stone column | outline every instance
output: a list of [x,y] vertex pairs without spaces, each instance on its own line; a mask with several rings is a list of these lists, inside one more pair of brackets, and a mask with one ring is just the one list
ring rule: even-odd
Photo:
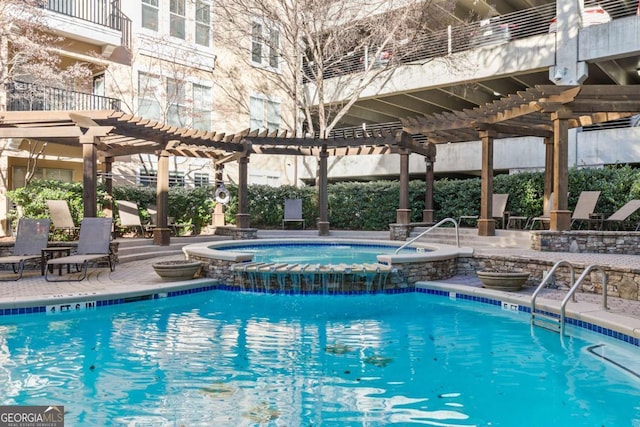
[[492,200],[493,196],[493,142],[495,135],[495,131],[491,130],[482,130],[479,132],[482,144],[481,196],[480,217],[478,220],[478,236],[495,236],[495,221],[492,216],[493,212]]

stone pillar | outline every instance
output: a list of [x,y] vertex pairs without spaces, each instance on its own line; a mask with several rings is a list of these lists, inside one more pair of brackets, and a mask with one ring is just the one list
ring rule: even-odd
[[319,181],[318,190],[319,212],[318,231],[318,235],[323,236],[329,235],[328,206],[328,153],[326,148],[326,144],[323,144],[319,157]]
[[555,206],[551,208],[550,215],[550,230],[557,231],[569,230],[571,226],[571,211],[568,210],[568,133],[569,125],[568,121],[571,117],[570,111],[563,108],[562,110],[552,113],[551,118],[553,122],[554,138],[554,160],[553,167],[555,202]]
[[168,226],[168,201],[169,179],[169,152],[163,151],[158,154],[158,168],[156,190],[157,218],[157,224],[153,231],[153,241],[154,245],[166,246],[170,245],[170,230]]
[[397,209],[396,222],[399,224],[410,224],[411,211],[409,208],[409,158],[410,150],[401,147],[398,151],[400,156],[400,168],[399,191],[399,208]]
[[248,209],[248,170],[249,156],[246,155],[238,159],[238,172],[239,176],[238,193],[238,212],[236,215],[236,227],[241,229],[250,227],[250,217]]
[[83,213],[84,217],[97,217],[97,150],[96,146],[98,142],[98,137],[90,136],[82,136],[78,139],[82,146],[83,162],[83,204],[84,208]]
[[495,221],[493,218],[493,208],[492,204],[493,192],[493,142],[495,135],[495,131],[491,130],[482,130],[479,132],[482,144],[481,196],[480,217],[478,220],[478,236],[495,236]]

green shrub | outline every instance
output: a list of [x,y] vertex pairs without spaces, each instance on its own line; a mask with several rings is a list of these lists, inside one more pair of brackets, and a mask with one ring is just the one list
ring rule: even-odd
[[[331,229],[370,230],[385,230],[396,221],[400,190],[398,181],[374,181],[370,182],[346,182],[330,184],[328,188],[329,221]],[[574,207],[581,191],[600,190],[601,194],[596,211],[608,216],[631,199],[640,198],[640,172],[628,166],[594,169],[570,169],[568,182],[570,211]],[[316,187],[250,185],[247,194],[251,226],[258,228],[280,228],[282,224],[284,200],[300,198],[303,202],[303,217],[308,227],[315,228],[318,218],[318,196]],[[68,199],[74,220],[80,221],[83,210],[81,183],[62,183],[55,181],[34,181],[27,187],[9,192],[9,196],[22,210],[24,215],[36,218],[46,217],[45,199]],[[479,215],[481,182],[479,178],[464,179],[442,179],[435,181],[433,190],[435,221],[450,217],[456,219],[463,215]],[[510,193],[507,209],[523,216],[537,216],[542,214],[543,172],[525,172],[511,175],[499,175],[494,178],[494,193]],[[178,223],[193,224],[197,232],[211,222],[215,199],[213,186],[190,189],[171,187],[169,191],[169,215]],[[113,198],[138,202],[142,218],[148,218],[147,207],[156,204],[156,192],[153,187],[113,187]],[[412,222],[421,222],[424,207],[425,183],[417,180],[409,182],[409,204]],[[228,185],[230,199],[225,208],[225,221],[233,225],[236,221],[238,192],[237,185]],[[107,200],[104,188],[100,186],[98,198],[99,211]]]

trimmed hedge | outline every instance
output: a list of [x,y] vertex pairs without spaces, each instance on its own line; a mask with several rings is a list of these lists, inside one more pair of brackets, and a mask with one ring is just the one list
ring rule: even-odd
[[[346,182],[330,184],[328,191],[330,228],[335,229],[366,230],[387,230],[389,224],[395,222],[400,190],[398,181],[375,181],[371,182]],[[640,198],[640,171],[627,166],[596,169],[571,169],[569,173],[569,209],[573,209],[581,191],[600,190],[601,194],[596,210],[607,217],[631,199]],[[308,227],[313,228],[317,224],[318,208],[317,187],[307,187],[251,185],[248,189],[250,225],[257,228],[280,228],[282,224],[284,199],[303,199],[303,216]],[[68,184],[55,181],[33,181],[28,187],[8,192],[9,197],[22,208],[24,215],[36,218],[46,216],[45,199],[68,199],[75,220],[80,221],[82,213],[82,185],[78,183]],[[434,183],[434,208],[436,221],[449,217],[457,219],[460,215],[479,215],[481,178],[466,179],[441,179]],[[543,172],[525,172],[511,175],[499,175],[494,178],[494,193],[509,193],[508,210],[524,216],[539,216],[542,212]],[[174,188],[169,189],[169,216],[175,217],[177,223],[193,223],[197,231],[211,223],[215,189],[211,187],[199,187],[194,189]],[[145,209],[156,201],[155,189],[142,187],[113,187],[113,198],[137,201],[143,217],[149,217]],[[421,222],[424,205],[425,182],[411,180],[409,195],[412,222]],[[225,210],[226,223],[234,224],[237,211],[237,185],[228,185],[230,201]],[[100,210],[106,199],[104,189],[100,187],[98,204]],[[640,220],[637,213],[631,220]]]

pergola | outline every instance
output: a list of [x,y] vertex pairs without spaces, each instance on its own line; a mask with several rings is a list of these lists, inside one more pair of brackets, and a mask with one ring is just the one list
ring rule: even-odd
[[[97,215],[97,183],[98,157],[104,158],[106,176],[110,176],[112,160],[118,156],[136,154],[156,154],[158,158],[157,204],[158,208],[158,225],[154,231],[154,244],[169,245],[170,235],[167,225],[169,174],[169,156],[180,156],[212,159],[217,165],[236,160],[239,165],[238,210],[236,225],[239,230],[250,228],[247,195],[248,164],[250,154],[319,156],[319,217],[318,228],[321,236],[329,233],[327,187],[327,156],[386,154],[401,154],[401,194],[397,216],[400,223],[409,223],[408,197],[409,155],[415,153],[425,156],[427,160],[427,179],[433,180],[432,164],[435,159],[434,144],[425,144],[414,141],[410,134],[400,131],[363,131],[351,137],[321,139],[312,137],[299,138],[286,132],[271,132],[245,131],[234,134],[228,134],[175,127],[156,121],[142,118],[116,111],[52,111],[0,112],[0,138],[30,138],[82,149],[84,216],[93,217]],[[431,191],[424,202],[432,214]],[[106,190],[110,193],[110,179]]]
[[[84,215],[90,217],[97,215],[97,158],[102,156],[108,176],[113,157],[142,153],[158,155],[158,181],[157,188],[158,226],[154,233],[154,243],[162,245],[168,244],[170,239],[167,224],[169,169],[169,156],[208,158],[218,164],[236,160],[239,165],[238,211],[236,222],[237,229],[249,229],[247,191],[248,163],[251,154],[318,156],[319,160],[319,235],[325,235],[329,233],[327,187],[327,158],[331,156],[385,154],[400,154],[400,197],[396,223],[410,227],[410,214],[408,198],[409,154],[414,153],[425,156],[427,189],[423,222],[433,222],[432,187],[436,143],[482,140],[482,184],[479,235],[495,235],[495,221],[491,218],[493,185],[493,142],[496,138],[534,136],[543,138],[545,146],[545,203],[552,191],[559,196],[554,198],[550,221],[552,230],[565,230],[570,228],[571,213],[568,209],[568,129],[631,116],[640,112],[640,86],[589,85],[579,86],[565,86],[545,85],[518,92],[486,105],[458,112],[446,112],[402,119],[402,131],[363,131],[350,137],[331,138],[297,137],[286,132],[270,132],[246,131],[230,134],[174,127],[157,121],[142,118],[116,111],[41,111],[0,113],[0,138],[29,138],[82,148]],[[428,143],[419,143],[411,137],[416,134],[424,134],[428,139]]]
[[557,195],[551,208],[550,229],[558,231],[570,229],[571,213],[568,208],[568,130],[573,128],[631,116],[640,113],[640,86],[589,85],[575,86],[543,85],[513,94],[486,105],[458,112],[447,112],[403,119],[403,131],[413,134],[423,134],[433,143],[456,142],[482,140],[481,201],[480,217],[478,223],[479,235],[487,236],[495,234],[495,222],[492,218],[493,168],[493,141],[497,138],[528,136],[536,136],[544,139],[545,151],[544,193],[546,204],[552,191]]

